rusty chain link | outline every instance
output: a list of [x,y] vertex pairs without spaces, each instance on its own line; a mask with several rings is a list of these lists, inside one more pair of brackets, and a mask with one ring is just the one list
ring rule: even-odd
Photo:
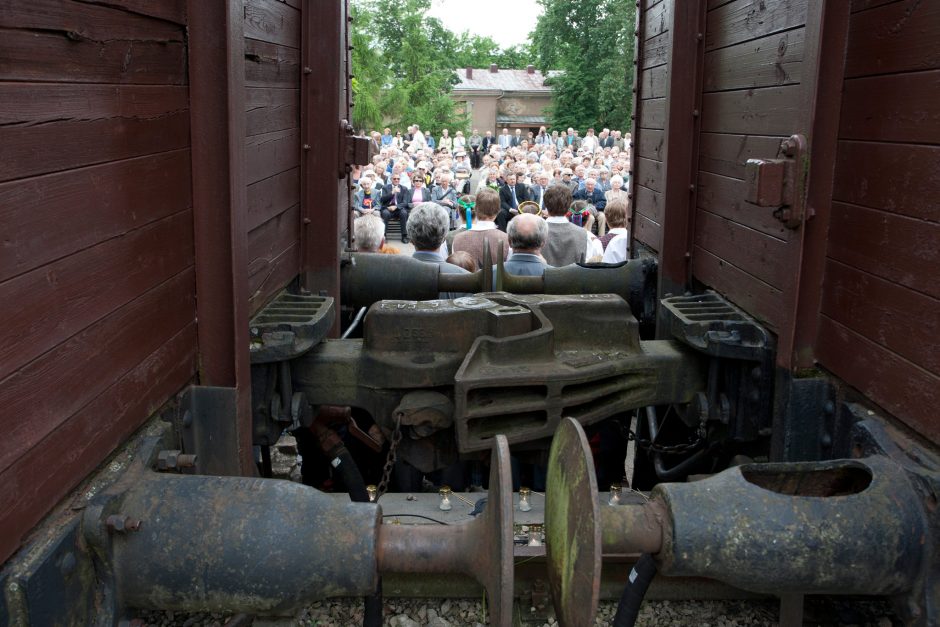
[[401,414],[396,417],[396,423],[392,436],[389,450],[383,470],[383,476],[377,487],[376,498],[376,502],[386,493],[393,468],[397,458],[397,448],[402,438],[401,427]]

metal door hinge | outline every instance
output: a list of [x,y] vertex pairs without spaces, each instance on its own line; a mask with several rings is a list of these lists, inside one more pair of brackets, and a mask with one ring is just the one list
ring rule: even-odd
[[787,228],[796,229],[810,217],[806,211],[805,194],[805,185],[808,168],[808,155],[806,139],[803,135],[797,134],[781,142],[777,157],[772,159],[749,159],[746,163],[746,201],[762,207],[777,207],[773,214],[775,218],[783,222]]

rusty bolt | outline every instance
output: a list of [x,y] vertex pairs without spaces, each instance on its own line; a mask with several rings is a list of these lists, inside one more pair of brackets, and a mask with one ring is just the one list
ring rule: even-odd
[[303,73],[306,74],[311,74],[312,72],[312,68],[305,66],[303,69]]
[[303,145],[303,150],[307,151],[311,150],[311,145],[306,143],[304,144]]
[[692,112],[692,116],[695,117],[699,117],[700,113],[698,109],[694,109]]
[[117,533],[124,533],[129,531],[134,532],[138,531],[142,523],[139,519],[134,518],[120,514],[107,516],[105,523],[109,531]]
[[311,224],[311,222],[312,222],[310,218],[306,218],[306,216],[303,220],[303,223],[306,224]]
[[700,32],[696,34],[696,38],[698,41],[702,41],[703,39],[703,33]]
[[184,454],[179,450],[161,450],[158,455],[157,468],[162,471],[180,468],[190,468],[196,465],[197,456],[190,454]]
[[694,192],[696,191],[696,187],[695,184],[690,184],[689,186],[689,190],[690,192]]

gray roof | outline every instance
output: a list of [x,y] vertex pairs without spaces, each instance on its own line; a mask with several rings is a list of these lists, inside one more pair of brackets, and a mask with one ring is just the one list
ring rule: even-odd
[[547,124],[547,118],[544,116],[522,116],[498,115],[496,119],[497,124],[516,124],[539,125]]
[[526,70],[500,69],[496,72],[491,72],[489,68],[472,68],[472,78],[467,78],[467,69],[458,69],[457,74],[460,82],[452,88],[456,91],[493,91],[516,92],[541,92],[550,93],[552,88],[544,84],[546,78],[558,75],[559,71],[549,71],[547,77],[537,70],[530,74]]

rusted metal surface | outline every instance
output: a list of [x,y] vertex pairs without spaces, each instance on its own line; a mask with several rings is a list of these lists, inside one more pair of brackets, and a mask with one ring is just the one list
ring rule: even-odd
[[242,475],[253,471],[248,338],[244,331],[248,325],[247,206],[244,172],[245,155],[244,44],[242,28],[243,7],[241,2],[206,3],[190,0],[188,4],[192,136],[193,198],[195,220],[196,282],[201,381],[205,385],[235,389],[237,411],[234,428],[237,445],[237,467]]
[[439,526],[408,526],[384,524],[379,528],[378,547],[378,568],[383,573],[461,573],[471,575],[485,587],[487,594],[487,605],[490,611],[490,624],[506,627],[512,624],[513,578],[513,537],[512,532],[513,502],[508,441],[503,437],[498,435],[493,442],[488,499],[482,514],[473,522]]
[[543,276],[516,276],[507,272],[497,263],[495,280],[490,273],[480,270],[472,274],[442,274],[437,266],[424,263],[410,257],[369,254],[344,254],[342,277],[343,301],[349,306],[357,307],[371,305],[382,300],[429,300],[438,298],[440,291],[469,294],[487,291],[504,291],[517,294],[618,294],[629,303],[633,314],[640,322],[651,322],[655,314],[656,298],[656,263],[653,259],[634,260],[620,264],[571,265],[557,268],[547,268]]
[[640,553],[656,554],[661,550],[664,541],[663,536],[667,512],[661,502],[654,501],[642,504],[627,504],[615,506],[600,507],[600,522],[602,551],[604,555],[628,555]]
[[[454,442],[462,453],[489,449],[493,435],[504,434],[511,443],[550,437],[566,412],[587,425],[627,409],[661,403],[687,402],[705,386],[705,364],[692,350],[672,341],[641,342],[626,302],[614,295],[553,296],[492,294],[449,301],[385,301],[373,307],[365,318],[364,341],[325,341],[297,362],[294,381],[312,403],[355,406],[365,409],[389,433],[394,425],[393,414],[405,395],[422,388],[453,389],[455,431],[442,427],[448,423],[445,417],[423,422],[423,439],[409,426],[405,427],[413,435],[402,440],[401,455],[427,472],[455,458]],[[446,405],[434,402],[437,414]]]
[[250,320],[251,345],[251,363],[257,364],[288,360],[301,355],[325,337],[333,325],[335,314],[332,298],[302,294],[292,294],[284,290]]
[[545,519],[548,577],[556,614],[563,625],[577,627],[593,625],[600,591],[601,559],[601,519],[597,497],[597,485],[590,448],[583,430],[577,421],[567,417],[560,423],[553,439],[548,466]]

